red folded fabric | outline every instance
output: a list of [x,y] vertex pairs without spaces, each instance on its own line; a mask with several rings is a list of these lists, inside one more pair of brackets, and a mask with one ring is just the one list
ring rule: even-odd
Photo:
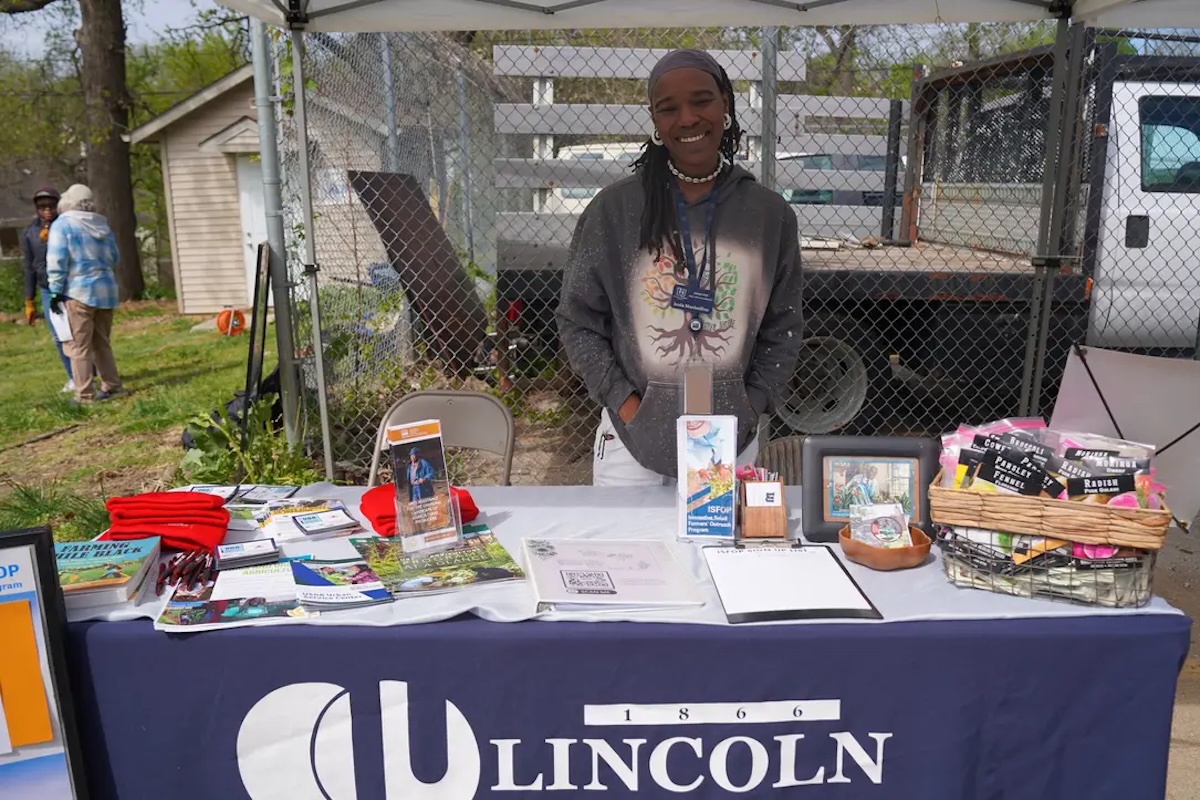
[[176,513],[169,513],[164,510],[147,513],[140,513],[134,514],[123,511],[110,511],[110,519],[114,525],[128,523],[147,525],[154,524],[167,524],[180,523],[219,526],[227,526],[230,518],[229,512],[223,508],[216,510],[183,510]]
[[109,530],[100,536],[100,540],[132,540],[160,536],[164,547],[190,551],[197,550],[213,552],[225,538],[230,518],[229,512],[224,508],[224,499],[218,496],[191,492],[149,492],[144,494],[110,498],[106,503],[111,522]]
[[[366,490],[360,501],[360,510],[380,536],[391,537],[397,533],[395,483],[388,483]],[[479,509],[468,491],[452,486],[450,490],[453,498],[458,501],[462,522],[467,524],[479,516]]]
[[142,494],[110,498],[106,503],[106,507],[110,512],[119,511],[129,516],[146,511],[164,511],[173,512],[183,510],[215,510],[224,508],[225,500],[219,496],[195,492],[148,492]]
[[181,522],[175,522],[166,524],[153,524],[147,525],[132,523],[110,526],[109,530],[100,536],[100,540],[133,540],[157,536],[161,537],[163,547],[187,551],[202,550],[211,553],[223,542],[227,531],[227,524],[218,526],[203,524],[192,524]]

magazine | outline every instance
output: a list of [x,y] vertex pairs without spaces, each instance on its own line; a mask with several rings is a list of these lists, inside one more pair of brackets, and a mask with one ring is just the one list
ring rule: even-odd
[[313,616],[314,612],[304,609],[299,599],[290,564],[284,562],[218,572],[216,578],[191,588],[176,586],[155,623],[155,629],[171,632],[188,632],[286,622]]
[[389,452],[397,496],[397,537],[406,553],[452,549],[461,543],[460,528],[453,505],[446,468],[440,422],[436,419],[386,427],[385,435],[390,446]]
[[404,554],[401,544],[392,539],[372,538],[353,538],[350,542],[391,593],[398,597],[443,593],[476,585],[525,579],[525,573],[486,525],[468,525],[463,528],[464,545],[453,550],[426,554]]

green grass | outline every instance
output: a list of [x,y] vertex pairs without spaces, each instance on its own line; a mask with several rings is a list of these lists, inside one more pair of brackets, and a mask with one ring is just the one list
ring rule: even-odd
[[0,259],[0,313],[14,314],[23,313],[24,299],[23,270],[20,259]]
[[[65,377],[43,321],[31,328],[23,324],[0,323],[0,352],[4,352],[4,378],[0,383],[0,528],[22,515],[4,504],[33,508],[26,518],[47,517],[45,506],[16,490],[45,493],[51,506],[80,502],[161,487],[171,482],[183,453],[179,437],[187,420],[222,406],[244,383],[249,341],[247,336],[226,337],[213,330],[192,332],[191,328],[203,318],[183,318],[175,313],[173,302],[126,303],[117,312],[113,334],[114,354],[128,395],[84,408],[71,407],[71,395],[59,393]],[[273,330],[268,330],[267,369],[275,363]],[[36,436],[54,433],[46,440],[30,442]]]

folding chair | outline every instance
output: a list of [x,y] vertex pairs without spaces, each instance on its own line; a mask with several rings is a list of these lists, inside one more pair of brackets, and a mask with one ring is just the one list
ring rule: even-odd
[[800,485],[802,477],[801,455],[804,436],[790,436],[773,440],[760,450],[755,461],[755,465],[773,472],[777,472],[784,484],[793,486]]
[[384,415],[379,426],[368,481],[368,488],[377,485],[380,461],[388,446],[385,433],[386,427],[428,419],[440,419],[444,446],[491,452],[501,456],[503,467],[501,485],[510,485],[515,437],[514,420],[508,408],[494,396],[479,392],[442,390],[426,390],[408,394],[392,405]]

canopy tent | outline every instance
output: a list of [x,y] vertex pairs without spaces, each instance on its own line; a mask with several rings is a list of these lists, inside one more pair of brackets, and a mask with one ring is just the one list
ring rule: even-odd
[[350,31],[366,32],[411,31],[640,28],[793,26],[1037,21],[1059,18],[1061,9],[1070,9],[1072,18],[1099,27],[1177,28],[1200,27],[1200,3],[1195,0],[1054,0],[770,0],[218,0],[222,4],[278,27],[321,32]]
[[[486,30],[654,28],[920,24],[1058,21],[1054,94],[1063,92],[1068,21],[1099,28],[1200,28],[1200,0],[806,0],[494,0],[216,0],[222,5],[251,16],[256,98],[265,175],[280,175],[272,114],[262,112],[273,106],[269,43],[264,24],[291,31],[293,85],[299,87],[294,105],[303,231],[301,246],[314,334],[320,342],[321,324],[313,230],[314,216],[304,73],[304,32],[416,32]],[[317,346],[313,354],[326,479],[333,479],[334,467],[326,392],[323,347]],[[267,213],[273,280],[276,272],[287,273],[280,264],[285,250],[282,212]],[[283,205],[278,177],[264,178],[268,208],[278,209]],[[279,331],[291,327],[289,304],[275,304]],[[280,339],[281,373],[295,369],[284,340]],[[776,62],[777,46],[766,37],[763,46],[764,65]],[[297,398],[284,398],[285,422],[291,441],[296,424],[287,413]],[[773,169],[774,155],[768,148],[763,157],[764,176]],[[1053,187],[1048,150],[1045,194]],[[763,115],[764,130],[775,130],[773,115]]]

